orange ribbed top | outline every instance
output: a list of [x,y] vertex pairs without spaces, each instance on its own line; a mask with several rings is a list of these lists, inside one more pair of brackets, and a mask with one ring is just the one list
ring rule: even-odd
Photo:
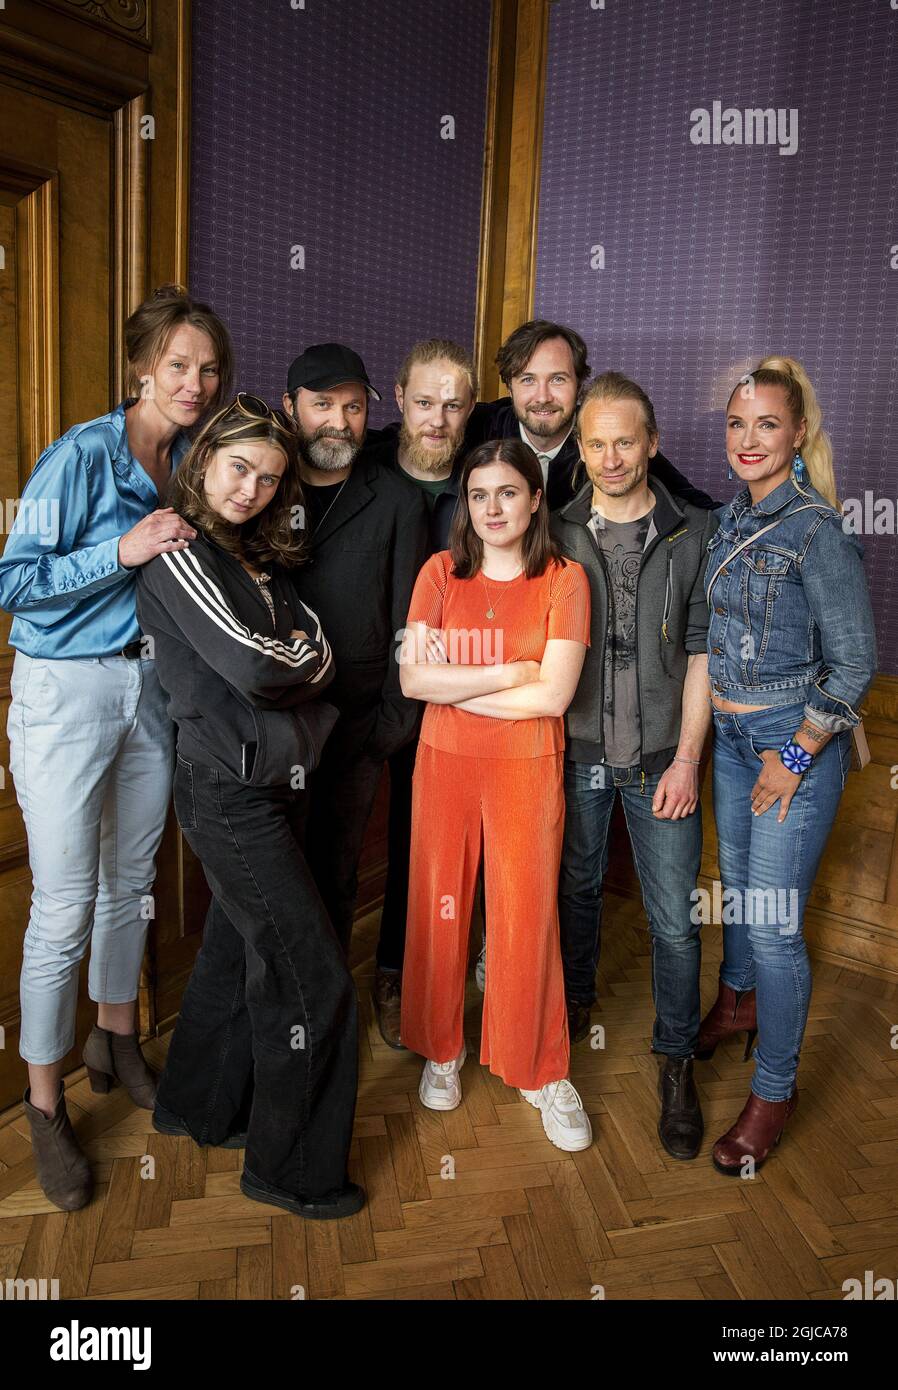
[[[480,574],[466,581],[453,575],[450,551],[434,554],[421,569],[414,588],[407,623],[422,622],[443,632],[451,665],[488,665],[525,660],[541,662],[548,639],[565,639],[590,644],[590,597],[587,577],[580,564],[551,562],[542,576],[528,580],[523,574],[510,581],[486,579]],[[553,754],[565,748],[562,717],[539,717],[511,720],[480,716],[449,705],[427,703],[420,738],[432,748],[456,754],[486,758],[532,758]]]

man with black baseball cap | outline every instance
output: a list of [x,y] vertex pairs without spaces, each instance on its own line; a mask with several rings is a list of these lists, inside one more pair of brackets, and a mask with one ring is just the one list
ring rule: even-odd
[[[287,390],[283,398],[284,409],[295,419],[300,439],[304,480],[310,493],[308,500],[314,520],[318,520],[348,476],[353,461],[363,444],[366,432],[368,395],[382,399],[369,380],[362,359],[350,349],[338,344],[323,344],[310,347],[292,362],[288,372]],[[322,489],[320,494],[310,489]]]
[[369,450],[360,455],[366,432],[369,395],[379,400],[359,355],[341,344],[311,346],[290,364],[283,405],[297,425],[311,555],[307,564],[293,572],[301,598],[317,613],[334,655],[337,673],[327,697],[341,712],[309,787],[305,854],[343,949],[349,949],[363,839],[385,760],[414,736],[418,717],[418,703],[401,695],[396,635],[404,628],[414,582],[428,552],[428,510],[419,489],[408,478],[378,462]]
[[351,349],[337,343],[326,343],[309,347],[292,362],[288,371],[287,389],[291,395],[299,386],[312,391],[324,390],[343,384],[363,384],[370,395],[379,402],[382,398],[369,380],[362,358]]

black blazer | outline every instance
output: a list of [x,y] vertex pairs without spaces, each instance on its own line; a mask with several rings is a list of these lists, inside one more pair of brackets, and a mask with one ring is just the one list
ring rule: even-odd
[[[460,471],[460,461],[457,461],[447,482],[446,490],[435,498],[432,506],[427,505],[429,534],[428,555],[448,549],[451,524],[458,498]],[[407,478],[398,461],[399,437],[399,425],[390,425],[377,433],[366,446],[366,452],[386,469],[403,478]],[[413,479],[408,479],[423,497],[423,491],[417,487]]]
[[341,712],[335,737],[377,760],[387,758],[413,736],[419,715],[418,702],[401,695],[397,655],[415,581],[429,552],[427,507],[421,492],[410,480],[379,463],[367,445],[355,460],[345,486],[310,538],[310,562],[291,573],[300,597],[317,614],[335,657],[336,675],[327,697]]

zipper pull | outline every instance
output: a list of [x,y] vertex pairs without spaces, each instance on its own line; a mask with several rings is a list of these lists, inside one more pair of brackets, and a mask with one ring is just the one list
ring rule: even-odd
[[670,640],[668,633],[668,615],[670,610],[672,599],[672,579],[671,575],[672,565],[672,553],[669,549],[667,553],[666,580],[664,610],[662,617],[662,635],[665,641],[669,644]]

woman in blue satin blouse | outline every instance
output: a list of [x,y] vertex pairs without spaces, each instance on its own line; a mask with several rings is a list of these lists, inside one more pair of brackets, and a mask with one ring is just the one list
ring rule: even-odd
[[98,1021],[84,1049],[92,1089],[104,1091],[118,1079],[137,1104],[152,1110],[156,1083],[139,1050],[135,1008],[158,849],[170,800],[174,737],[150,650],[139,634],[135,596],[136,570],[159,554],[184,548],[196,533],[164,503],[169,480],[187,447],[186,431],[203,419],[228,392],[233,361],[229,335],[216,315],[176,286],[164,286],[135,311],[124,326],[132,395],[108,414],[73,427],[43,452],[26,486],[0,564],[0,605],[14,616],[9,641],[16,650],[8,725],[10,764],[27,831],[33,890],[21,978],[21,1055],[28,1062],[29,1087],[24,1096],[38,1179],[47,1197],[63,1210],[75,1210],[91,1200],[91,1174],[67,1116],[61,1078],[64,1058],[74,1044],[79,964],[90,944],[89,994],[98,1006]]

